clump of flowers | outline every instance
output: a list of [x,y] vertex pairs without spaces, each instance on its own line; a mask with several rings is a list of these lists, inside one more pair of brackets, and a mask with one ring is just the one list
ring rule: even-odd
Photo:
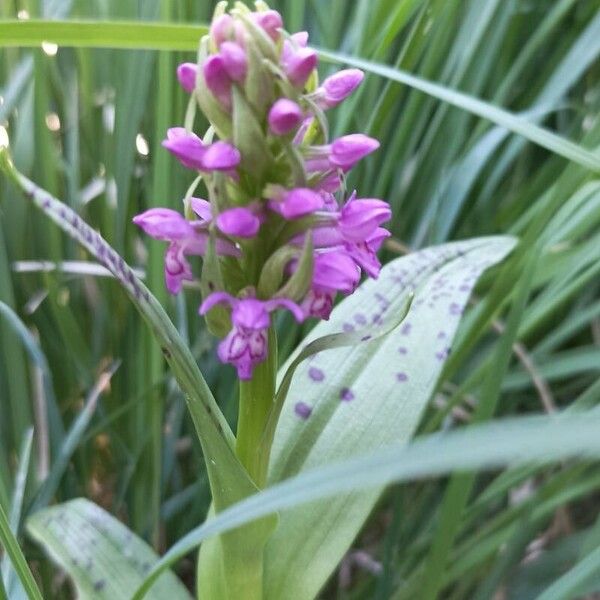
[[[381,266],[376,253],[389,232],[380,226],[390,218],[390,207],[383,200],[358,198],[354,192],[346,199],[345,176],[357,162],[378,148],[378,141],[357,132],[329,141],[326,111],[338,105],[360,85],[364,74],[358,69],[341,70],[318,83],[317,53],[308,46],[307,32],[286,33],[279,13],[258,2],[254,13],[239,1],[229,13],[226,2],[219,4],[209,34],[201,40],[197,64],[184,63],[176,71],[182,88],[191,95],[186,126],[170,128],[162,145],[197,177],[184,201],[184,215],[167,208],[150,209],[133,219],[151,237],[168,242],[165,258],[166,288],[176,295],[184,282],[195,279],[189,257],[203,256],[200,284],[204,296],[198,312],[206,317],[211,330],[221,338],[217,353],[221,361],[234,365],[241,380],[252,380],[254,369],[269,356],[271,314],[276,310],[289,310],[298,322],[311,317],[328,320],[337,294],[352,294],[363,272],[377,278]],[[211,125],[201,138],[192,131],[195,107],[199,106]],[[193,196],[200,180],[207,190],[207,200]]]

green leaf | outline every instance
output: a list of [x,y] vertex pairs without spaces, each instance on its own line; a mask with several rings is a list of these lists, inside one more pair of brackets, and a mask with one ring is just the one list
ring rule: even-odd
[[112,21],[108,22],[71,20],[70,21],[33,20],[8,20],[0,22],[0,47],[39,47],[44,40],[63,46],[135,49],[194,50],[198,47],[198,39],[209,31],[205,25],[191,25]]
[[390,66],[343,54],[320,49],[319,54],[323,59],[356,67],[406,85],[490,121],[524,137],[536,144],[585,167],[595,172],[600,172],[600,154],[586,149],[552,132],[537,125],[518,115],[459,91],[427,80]]
[[0,505],[0,542],[6,553],[10,559],[13,567],[19,578],[27,595],[30,600],[44,600],[39,590],[16,538],[11,530],[7,517],[1,504]]
[[[128,528],[97,505],[83,498],[79,498],[35,513],[28,521],[27,528],[31,536],[40,543],[51,557],[72,579],[79,597],[111,600],[129,598],[159,558],[148,544],[134,534]],[[157,600],[167,598],[172,600],[191,599],[190,594],[174,574],[168,571],[161,576],[147,598]]]
[[[561,415],[556,417],[538,416],[501,420],[456,431],[432,434],[408,444],[395,443],[366,455],[312,470],[275,485],[226,510],[193,530],[173,546],[155,566],[131,600],[142,599],[161,572],[207,539],[274,512],[300,506],[312,502],[311,511],[315,500],[338,497],[340,493],[358,490],[363,494],[365,488],[383,486],[392,482],[400,482],[438,476],[455,471],[466,471],[537,464],[547,464],[572,458],[600,458],[600,411],[596,409],[574,415]],[[299,535],[309,533],[304,529]]]
[[[495,237],[454,243],[425,250],[396,260],[385,266],[378,280],[369,281],[334,310],[330,321],[320,323],[311,333],[307,342],[334,332],[356,330],[401,312],[409,292],[416,295],[404,323],[388,335],[373,340],[367,331],[362,342],[351,348],[323,351],[298,367],[288,393],[275,436],[269,480],[275,482],[327,463],[372,451],[398,441],[408,441],[413,434],[435,386],[472,287],[485,269],[503,259],[515,244],[513,238]],[[310,511],[299,509],[284,513],[266,548],[266,598],[313,598],[342,558],[368,516],[381,492],[376,489],[342,496],[313,506]]]

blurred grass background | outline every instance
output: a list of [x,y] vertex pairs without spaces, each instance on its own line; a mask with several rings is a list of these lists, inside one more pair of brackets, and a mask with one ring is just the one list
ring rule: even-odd
[[[360,130],[380,139],[383,147],[350,177],[362,196],[386,198],[394,208],[393,237],[383,258],[444,241],[497,233],[512,233],[524,239],[521,253],[482,287],[421,430],[427,431],[491,417],[594,406],[600,399],[600,183],[598,175],[466,112],[381,77],[369,74],[358,94],[331,114],[333,134]],[[204,519],[210,498],[200,452],[182,400],[147,329],[116,283],[92,273],[88,257],[2,180],[0,190],[0,464],[0,503],[23,519],[33,508],[83,495],[101,504],[162,550]],[[166,296],[163,282],[162,245],[140,237],[130,218],[152,205],[178,207],[191,177],[159,147],[167,127],[183,122],[186,100],[174,79],[175,66],[195,53],[57,47],[50,43],[38,49],[0,48],[0,136],[7,138],[18,169],[71,206],[133,264],[144,270],[149,287],[166,306],[190,344],[214,392],[230,419],[235,415],[234,371],[217,363],[212,340],[197,315],[198,291],[189,290],[177,300]],[[566,465],[398,486],[390,490],[323,598],[418,598],[437,593],[444,598],[535,598],[600,544],[599,496],[600,472],[597,464]],[[309,29],[313,45],[391,65],[501,106],[597,152],[600,142],[600,4],[599,0],[282,0],[270,4],[282,12],[288,30]],[[106,21],[121,20],[208,23],[214,1],[4,0],[0,5],[0,19],[71,18]],[[70,598],[70,590],[35,546],[22,539],[47,598]],[[27,486],[18,483],[19,457],[31,426],[36,430]],[[288,320],[281,321],[283,355],[297,344],[303,333]],[[581,597],[600,589],[598,570],[586,579]],[[193,574],[192,561],[179,570],[188,583]]]

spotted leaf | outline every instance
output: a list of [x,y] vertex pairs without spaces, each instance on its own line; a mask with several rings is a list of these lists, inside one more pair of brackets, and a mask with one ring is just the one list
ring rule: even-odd
[[[322,322],[314,329],[306,342],[340,331],[360,333],[388,320],[405,307],[408,294],[415,295],[404,321],[387,335],[364,340],[351,347],[337,348],[320,352],[297,366],[276,430],[269,479],[273,483],[329,463],[365,454],[390,444],[410,440],[435,387],[472,289],[483,271],[504,258],[514,246],[514,239],[505,237],[491,237],[449,244],[417,252],[389,263],[376,281],[368,281],[335,309],[329,322]],[[270,600],[281,598],[304,600],[314,598],[352,543],[381,493],[382,489],[352,492],[282,513],[279,525],[267,544],[265,567],[266,597]],[[303,350],[299,349],[282,369],[282,375]]]
[[[97,505],[87,500],[80,498],[35,513],[27,522],[27,529],[31,536],[40,543],[53,560],[71,577],[77,592],[77,597],[98,600],[112,600],[130,598],[157,561],[158,557],[148,544],[132,533],[128,528]],[[147,595],[146,599],[190,600],[191,596],[183,585],[172,572],[167,571],[158,578],[155,585]]]

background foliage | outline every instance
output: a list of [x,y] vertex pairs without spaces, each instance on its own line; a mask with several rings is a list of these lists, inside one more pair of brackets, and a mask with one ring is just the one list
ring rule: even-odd
[[[393,237],[383,258],[444,241],[509,232],[523,240],[518,252],[482,284],[444,372],[444,378],[421,424],[421,433],[500,416],[590,408],[600,401],[600,183],[595,172],[476,116],[381,75],[370,74],[359,93],[333,114],[333,132],[362,131],[382,139],[382,149],[351,177],[363,195],[386,198],[394,208]],[[95,274],[89,258],[2,180],[0,214],[0,503],[16,528],[34,508],[84,495],[110,510],[162,552],[204,519],[210,498],[199,447],[183,402],[148,331],[116,282]],[[0,17],[102,20],[106,25],[96,34],[102,49],[56,47],[0,49],[0,135],[7,134],[16,165],[34,181],[65,201],[145,274],[147,285],[169,310],[227,415],[233,419],[236,398],[232,370],[216,362],[211,338],[196,315],[197,289],[173,301],[164,293],[161,244],[141,240],[130,221],[133,214],[154,205],[177,207],[190,179],[159,147],[167,127],[182,121],[186,102],[174,79],[175,66],[195,53],[169,50],[198,35],[193,31],[155,33],[163,51],[122,50],[139,32],[124,37],[113,21],[207,23],[213,2],[40,0],[0,3]],[[558,578],[599,563],[598,464],[566,462],[550,467],[512,469],[496,475],[464,475],[393,486],[383,499],[323,597],[411,598],[439,594],[446,598],[535,597],[545,589],[549,598],[582,596],[600,587],[594,568],[572,588]],[[282,12],[289,30],[309,29],[313,44],[398,68],[510,110],[599,155],[600,133],[600,3],[596,0],[289,0],[270,3]],[[19,537],[47,598],[70,598],[70,587],[29,539]],[[44,31],[25,34],[0,22],[0,44],[37,45]],[[306,333],[285,319],[279,323],[284,358]],[[187,583],[193,575],[192,561],[183,560],[178,572]],[[37,428],[32,448],[28,442],[30,427]]]

